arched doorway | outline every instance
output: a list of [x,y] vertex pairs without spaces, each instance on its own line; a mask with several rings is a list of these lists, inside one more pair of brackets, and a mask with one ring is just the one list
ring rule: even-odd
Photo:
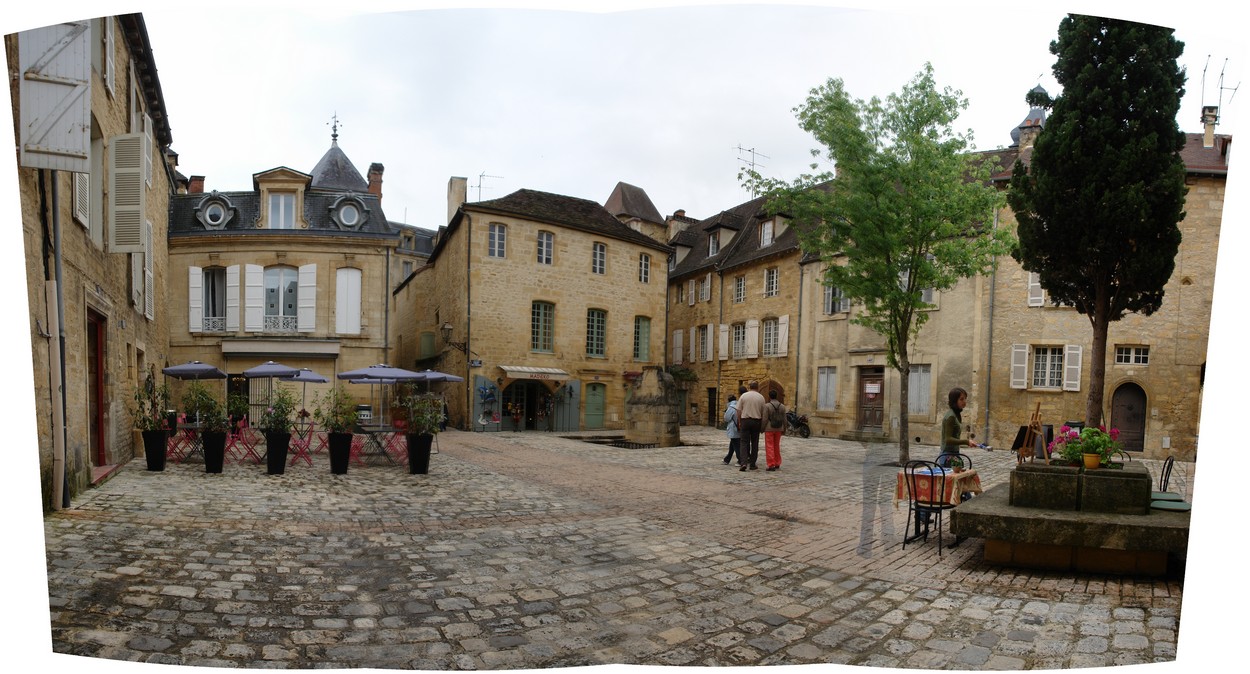
[[1113,395],[1112,402],[1111,427],[1119,430],[1119,440],[1126,451],[1143,451],[1147,398],[1145,392],[1139,385],[1129,382],[1118,387]]
[[778,381],[772,379],[768,379],[759,382],[759,386],[758,391],[766,400],[770,400],[770,391],[776,391],[778,400],[784,404],[786,400],[786,392],[784,386]]

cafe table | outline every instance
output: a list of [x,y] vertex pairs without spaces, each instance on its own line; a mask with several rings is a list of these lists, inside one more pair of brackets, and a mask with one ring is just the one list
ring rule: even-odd
[[203,440],[200,433],[201,425],[197,423],[182,423],[177,425],[175,433],[176,437],[170,440],[175,444],[178,455],[176,459],[179,464],[194,455],[199,455],[203,461]]
[[397,429],[390,425],[360,425],[359,427],[364,437],[363,447],[359,458],[363,463],[367,463],[367,457],[380,455],[386,459],[388,463],[395,464],[396,460],[390,454],[387,449]]
[[[975,469],[965,469],[958,473],[951,469],[942,469],[946,476],[942,494],[936,494],[938,480],[933,479],[933,476],[918,471],[916,475],[916,499],[923,503],[941,503],[953,506],[960,504],[962,493],[981,494],[983,491],[979,477]],[[897,476],[895,506],[897,510],[899,501],[908,501],[909,497],[905,470],[899,470]]]

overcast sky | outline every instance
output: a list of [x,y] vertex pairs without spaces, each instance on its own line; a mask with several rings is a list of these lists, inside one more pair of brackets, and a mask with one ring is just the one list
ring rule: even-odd
[[[1182,130],[1198,133],[1200,105],[1223,103],[1220,133],[1233,134],[1250,92],[1220,91],[1220,69],[1230,90],[1245,74],[1247,21],[1229,2],[898,2],[806,2],[807,7],[699,2],[592,2],[595,13],[568,11],[576,2],[476,2],[491,9],[361,13],[375,8],[409,9],[447,2],[140,2],[26,2],[0,16],[0,33],[110,13],[143,11],[183,175],[205,175],[207,190],[251,190],[251,175],[282,165],[308,173],[330,146],[331,120],[339,118],[339,145],[363,175],[374,161],[385,165],[383,206],[388,219],[434,229],[446,222],[446,184],[451,175],[468,178],[471,200],[493,199],[524,188],[604,201],[619,180],[642,187],[664,216],[678,209],[703,218],[749,199],[736,176],[754,151],[763,175],[789,179],[806,170],[814,142],[798,129],[793,112],[812,87],[842,77],[852,95],[864,99],[897,91],[929,61],[939,85],[962,90],[971,105],[956,127],[972,129],[979,150],[1007,146],[1010,130],[1028,114],[1023,95],[1037,83],[1057,95],[1048,46],[1065,11],[1107,15],[1171,26],[1186,46],[1182,61],[1190,76],[1178,121]],[[1245,490],[1230,471],[1201,470],[1203,488],[1191,529],[1202,550],[1191,550],[1180,645],[1186,667],[1164,666],[1170,672],[1229,657],[1242,638],[1224,606],[1245,606],[1244,556],[1226,554],[1225,545],[1240,520],[1215,512],[1217,500]],[[1244,208],[1240,174],[1232,171],[1226,204],[1211,341],[1202,433],[1204,466],[1245,450],[1246,430],[1234,423],[1239,399],[1230,365],[1244,356],[1231,339],[1245,328],[1234,290],[1246,286]],[[15,578],[43,576],[34,427],[3,473],[6,504],[30,516]],[[46,587],[23,582],[20,609],[9,616],[4,637],[43,653],[47,640]],[[1,247],[5,288],[21,288],[25,281],[13,162],[0,163],[6,220]],[[6,412],[14,419],[34,419],[28,339],[22,330],[4,341],[11,351]],[[4,313],[26,323],[24,293],[5,293]],[[120,664],[85,659],[74,666],[96,671]]]

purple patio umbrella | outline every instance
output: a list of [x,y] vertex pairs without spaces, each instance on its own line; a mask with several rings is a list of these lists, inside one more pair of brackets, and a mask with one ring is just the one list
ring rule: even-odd
[[309,368],[301,368],[296,375],[288,376],[278,376],[283,381],[302,383],[303,389],[301,403],[301,408],[306,408],[306,386],[308,382],[317,383],[327,383],[329,380],[325,377],[314,372]]
[[[182,380],[227,379],[227,374],[215,366],[196,360],[182,364],[163,368],[162,373],[167,376]],[[198,418],[198,409],[194,411]]]
[[346,380],[367,379],[389,379],[401,381],[413,381],[425,379],[425,374],[383,364],[378,364],[364,368],[338,373],[337,378]]
[[268,398],[272,401],[273,378],[278,377],[290,377],[298,374],[300,370],[272,361],[266,361],[265,363],[243,371],[243,375],[248,379],[257,378],[265,378],[269,379],[268,386]]

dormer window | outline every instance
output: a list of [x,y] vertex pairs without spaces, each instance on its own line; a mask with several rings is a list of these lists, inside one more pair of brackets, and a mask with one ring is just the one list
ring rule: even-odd
[[761,247],[770,245],[774,240],[774,220],[770,219],[760,223],[760,245]]
[[295,194],[287,192],[275,192],[269,194],[269,229],[294,229],[295,219]]
[[330,207],[330,217],[340,229],[355,230],[359,229],[368,219],[368,211],[356,196],[343,196],[336,200]]
[[205,228],[211,230],[222,230],[233,217],[234,209],[229,200],[214,192],[204,198],[196,208],[196,217]]
[[709,243],[708,248],[708,253],[709,257],[716,255],[720,249],[720,243],[719,230],[710,232],[708,240]]

